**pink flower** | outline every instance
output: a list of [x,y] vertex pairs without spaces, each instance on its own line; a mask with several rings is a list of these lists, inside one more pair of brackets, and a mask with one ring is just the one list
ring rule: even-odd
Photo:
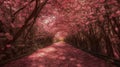
[[106,0],[98,0],[102,3]]
[[87,25],[90,23],[88,22],[84,23]]
[[8,40],[12,40],[13,38],[12,34],[11,36],[10,33],[5,33],[5,35]]
[[15,26],[12,22],[11,24],[11,27],[14,28],[15,28]]
[[11,47],[11,44],[7,44],[6,47],[9,48]]
[[114,13],[112,14],[111,14],[110,18],[116,17],[118,15]]
[[4,50],[4,48],[1,48],[1,50]]
[[104,21],[104,17],[102,16],[100,16],[99,19],[101,22]]
[[4,33],[0,33],[0,36],[4,36]]
[[118,15],[120,15],[120,10],[115,13]]

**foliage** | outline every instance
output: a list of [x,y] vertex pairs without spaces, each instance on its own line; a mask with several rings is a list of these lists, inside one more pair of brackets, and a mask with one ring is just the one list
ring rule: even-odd
[[[37,24],[36,24],[38,20],[40,13],[40,12],[43,8],[47,2],[48,0],[41,1],[39,0],[21,0],[23,1],[19,0],[1,0],[0,3],[0,64],[3,64],[7,62],[7,61],[12,59],[15,58],[19,57],[23,55],[26,55],[34,51],[39,48],[42,48],[48,45],[50,45],[51,42],[52,44],[53,35],[50,33],[46,31],[45,32],[43,27],[42,29],[42,25],[40,30],[35,30],[39,28],[37,28]],[[43,33],[38,33],[38,31],[42,32]],[[38,34],[40,35],[37,35]]]
[[[26,41],[23,43],[31,43],[30,40],[35,42],[37,37],[40,37],[39,34],[45,32],[50,33],[50,34],[51,35],[46,34],[40,38],[38,38],[38,42],[40,41],[44,43],[44,42],[48,41],[46,39],[51,40],[52,40],[53,37],[57,32],[62,31],[67,32],[68,35],[66,39],[67,42],[81,49],[85,49],[89,51],[98,53],[112,58],[119,59],[120,59],[120,1],[118,0],[94,0],[96,1],[90,0],[30,0],[6,0],[1,0],[0,3],[0,50],[5,50],[10,47],[15,45],[13,44],[20,40]],[[40,28],[40,33],[38,31],[34,31],[39,28]],[[33,27],[35,26],[36,28]],[[44,39],[45,36],[45,40]]]

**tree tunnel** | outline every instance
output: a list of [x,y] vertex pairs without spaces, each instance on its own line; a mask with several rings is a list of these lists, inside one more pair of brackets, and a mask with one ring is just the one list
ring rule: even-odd
[[[0,65],[3,65],[11,61],[22,57],[27,56],[34,52],[38,49],[41,49],[51,45],[52,44],[56,43],[61,41],[73,46],[74,48],[79,49],[89,54],[105,61],[109,64],[112,64],[118,67],[120,66],[120,1],[118,0],[68,0],[0,0]],[[79,66],[77,67],[81,67],[83,66]]]

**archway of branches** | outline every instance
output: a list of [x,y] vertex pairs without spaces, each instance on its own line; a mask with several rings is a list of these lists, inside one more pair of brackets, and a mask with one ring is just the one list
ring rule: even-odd
[[[60,41],[64,41],[72,45],[77,48],[82,49],[82,50],[107,61],[114,64],[119,65],[120,61],[119,62],[120,56],[120,1],[118,0],[95,0],[97,1],[89,0],[29,0],[22,0],[24,1],[18,0],[1,0],[0,3],[0,48],[1,60],[11,58],[14,56],[18,56],[23,53],[32,52],[28,50],[32,50],[47,46],[49,45],[47,44],[51,44],[54,42]],[[30,48],[30,47],[34,46],[34,48]],[[25,51],[20,51],[23,49]],[[29,48],[31,49],[27,49],[27,48]]]

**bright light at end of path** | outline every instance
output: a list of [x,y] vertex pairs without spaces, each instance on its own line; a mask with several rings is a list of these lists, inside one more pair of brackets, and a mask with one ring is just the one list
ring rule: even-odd
[[67,33],[62,31],[63,32],[59,31],[61,32],[57,32],[54,38],[54,42],[61,42],[59,41],[64,42],[65,36],[66,38]]

